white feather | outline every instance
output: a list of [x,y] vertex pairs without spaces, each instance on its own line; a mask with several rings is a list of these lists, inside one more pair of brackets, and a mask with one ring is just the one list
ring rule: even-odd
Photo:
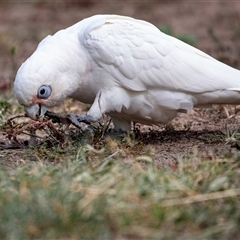
[[[48,106],[52,106],[59,103],[67,97],[72,97],[84,102],[93,103],[88,113],[97,121],[105,112],[111,116],[117,129],[128,130],[132,121],[148,124],[166,123],[176,116],[178,112],[184,112],[195,106],[208,106],[212,104],[238,104],[240,100],[240,72],[218,61],[199,50],[161,32],[151,24],[147,22],[127,17],[114,15],[96,15],[82,21],[43,40],[29,60],[25,62],[18,72],[15,83],[15,94],[21,104],[30,105],[33,98],[36,94],[39,87],[44,84],[50,85],[53,91],[52,95],[41,104]],[[23,86],[29,86],[26,90]]]

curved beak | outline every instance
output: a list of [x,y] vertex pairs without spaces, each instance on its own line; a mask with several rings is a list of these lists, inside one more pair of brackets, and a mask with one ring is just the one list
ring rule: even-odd
[[26,107],[25,105],[24,109],[25,107],[25,112],[26,112],[28,116],[34,120],[36,120],[43,116],[46,112],[47,110],[47,108],[40,104],[36,104]]

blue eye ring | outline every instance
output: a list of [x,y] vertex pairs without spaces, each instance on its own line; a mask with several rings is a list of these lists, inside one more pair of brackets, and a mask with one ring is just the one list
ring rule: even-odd
[[51,87],[47,85],[41,85],[43,86],[39,87],[37,94],[37,97],[41,99],[45,99],[49,98],[50,94],[51,96],[52,91]]

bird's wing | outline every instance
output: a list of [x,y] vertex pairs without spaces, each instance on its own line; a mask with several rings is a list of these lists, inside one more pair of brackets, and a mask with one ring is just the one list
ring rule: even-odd
[[197,93],[228,89],[240,90],[240,86],[239,71],[236,70],[218,61],[199,50],[163,33],[151,24],[147,22],[126,17],[111,15],[101,15],[92,19],[90,23],[83,29],[79,33],[79,41],[87,50],[94,61],[113,76],[118,82],[126,88],[135,91],[142,91],[150,88]]

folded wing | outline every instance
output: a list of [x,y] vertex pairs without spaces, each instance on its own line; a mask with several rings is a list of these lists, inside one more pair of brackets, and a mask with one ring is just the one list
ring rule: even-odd
[[142,91],[153,88],[156,89],[185,92],[188,93],[199,93],[226,90],[240,91],[240,72],[220,62],[199,50],[176,39],[163,33],[151,24],[140,20],[136,20],[132,18],[112,15],[105,16],[100,15],[95,17],[84,31],[79,32],[79,40],[87,50],[89,54],[95,62],[109,73],[123,86],[128,89],[135,91]]

